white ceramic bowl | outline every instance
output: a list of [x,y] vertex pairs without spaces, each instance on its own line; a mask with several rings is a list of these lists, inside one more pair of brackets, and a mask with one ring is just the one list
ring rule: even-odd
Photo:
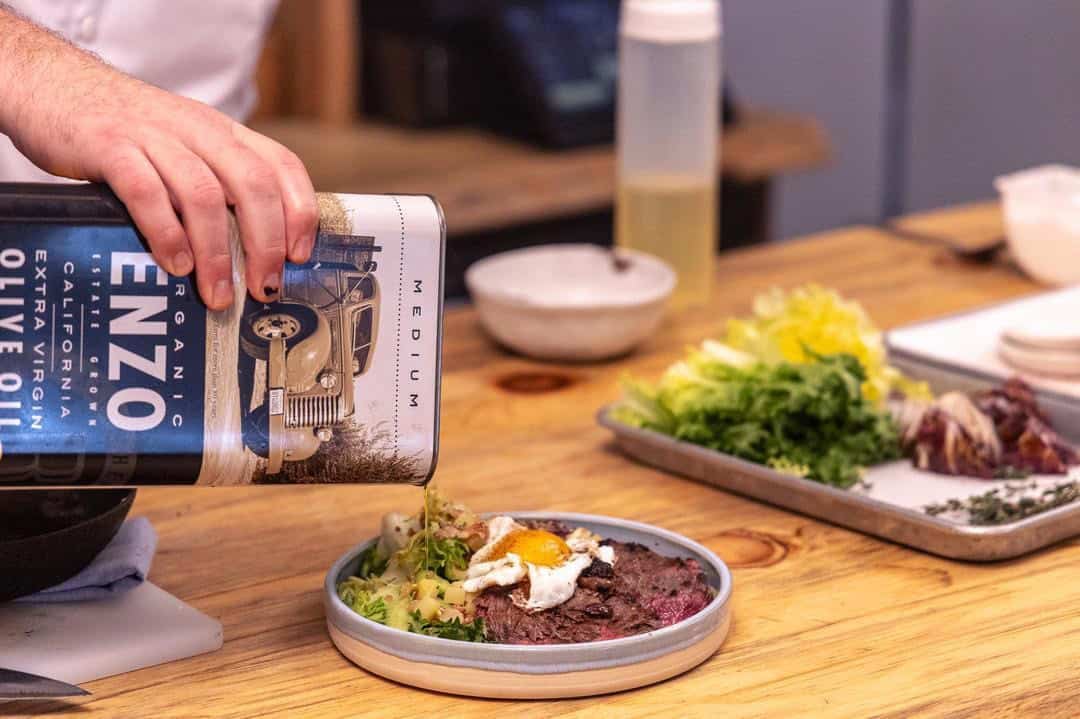
[[1080,282],[1080,170],[1062,165],[1046,165],[997,178],[995,185],[1001,194],[1010,250],[1020,267],[1035,280],[1054,285],[1067,285]]
[[666,263],[646,253],[617,249],[622,269],[617,268],[610,250],[585,243],[534,247],[502,253],[476,262],[465,273],[466,284],[479,313],[482,325],[497,341],[518,352],[538,359],[583,361],[604,359],[627,353],[653,333],[663,318],[665,305],[676,284],[676,274]]
[[649,525],[611,517],[559,512],[515,512],[510,514],[519,519],[559,520],[618,541],[640,543],[661,555],[696,559],[715,593],[713,600],[698,613],[678,623],[654,631],[619,639],[582,643],[533,646],[460,642],[408,633],[373,622],[352,611],[337,596],[337,585],[357,571],[360,554],[378,540],[373,538],[349,551],[333,565],[326,577],[323,590],[324,606],[331,640],[345,656],[363,668],[392,680],[430,690],[481,697],[531,699],[585,696],[621,691],[661,681],[694,668],[714,654],[724,641],[731,623],[732,576],[726,565],[712,551],[676,533]]

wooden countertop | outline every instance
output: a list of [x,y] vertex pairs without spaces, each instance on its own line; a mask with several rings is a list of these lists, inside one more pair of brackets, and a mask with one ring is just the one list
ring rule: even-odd
[[[621,456],[594,420],[595,409],[617,396],[616,380],[625,370],[653,378],[688,345],[713,332],[726,314],[746,312],[753,293],[773,285],[820,281],[858,299],[884,328],[1036,291],[1038,287],[1003,266],[960,262],[941,249],[896,238],[876,229],[857,226],[786,244],[730,253],[718,263],[715,297],[709,307],[678,317],[634,356],[614,364],[547,366],[504,354],[484,339],[470,310],[453,311],[447,316],[442,453],[438,478],[443,490],[479,510],[554,509],[632,517],[683,533],[717,551],[734,569],[733,631],[721,651],[699,669],[660,685],[601,699],[515,704],[434,695],[396,685],[365,673],[344,660],[328,641],[321,604],[323,573],[340,554],[372,533],[381,512],[418,506],[419,489],[357,486],[139,490],[135,513],[150,516],[161,535],[152,577],[161,586],[224,623],[226,644],[218,653],[91,683],[92,700],[75,702],[73,714],[88,717],[300,717],[411,716],[482,717],[711,716],[740,717],[1075,716],[1080,682],[1080,539],[1011,562],[983,565],[940,559],[640,466]],[[498,386],[521,373],[555,374],[570,379],[569,387],[546,393],[514,394]],[[66,705],[49,702],[34,710],[61,713]]]
[[[323,191],[358,193],[373,192],[427,193],[437,196],[445,211],[451,234],[456,236],[602,210],[612,206],[614,194],[614,153],[611,147],[597,146],[561,151],[544,151],[476,129],[415,130],[371,123],[342,127],[295,120],[255,122],[255,128],[291,148],[305,163],[316,187]],[[796,115],[748,110],[737,125],[724,130],[719,167],[726,177],[749,182],[818,166],[828,159],[829,147],[824,131],[815,120]]]

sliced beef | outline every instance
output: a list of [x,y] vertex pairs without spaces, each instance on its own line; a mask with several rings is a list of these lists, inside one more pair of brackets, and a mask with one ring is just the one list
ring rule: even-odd
[[487,590],[476,599],[477,615],[484,618],[488,639],[495,642],[519,644],[543,644],[583,642],[617,638],[651,631],[688,618],[703,609],[712,599],[712,593],[697,561],[664,557],[639,544],[610,542],[615,551],[615,567],[597,560],[581,574],[575,594],[565,604],[540,612],[527,612],[514,603],[513,596],[527,591],[523,586]]
[[640,600],[660,619],[662,627],[693,616],[711,601],[712,595],[700,566],[693,560],[674,559],[661,556],[639,544],[628,544],[616,549],[618,569],[617,576],[625,573],[635,578],[634,587],[639,593]]

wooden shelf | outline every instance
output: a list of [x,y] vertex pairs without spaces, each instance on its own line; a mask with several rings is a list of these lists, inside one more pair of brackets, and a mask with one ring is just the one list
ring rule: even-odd
[[[302,120],[276,120],[253,123],[255,128],[287,145],[303,159],[319,191],[424,193],[436,196],[444,208],[451,235],[463,235],[506,228],[527,223],[575,216],[612,207],[614,192],[614,152],[608,145],[557,152],[541,150],[476,129],[412,130],[369,123],[342,127]],[[719,168],[724,176],[738,181],[750,182],[822,165],[830,154],[824,131],[814,120],[799,116],[761,112],[746,112],[739,126],[725,131]]]

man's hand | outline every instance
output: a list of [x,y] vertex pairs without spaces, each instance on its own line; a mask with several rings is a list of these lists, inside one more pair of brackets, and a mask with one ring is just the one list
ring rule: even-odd
[[233,296],[226,207],[233,205],[246,255],[246,285],[259,301],[273,301],[281,287],[283,261],[304,262],[310,257],[319,220],[313,186],[301,161],[285,147],[248,129],[206,105],[167,92],[126,75],[0,6],[0,131],[10,137],[21,152],[46,171],[71,178],[107,182],[124,204],[149,244],[157,263],[174,275],[184,276],[195,270],[200,295],[212,310],[230,306]]

